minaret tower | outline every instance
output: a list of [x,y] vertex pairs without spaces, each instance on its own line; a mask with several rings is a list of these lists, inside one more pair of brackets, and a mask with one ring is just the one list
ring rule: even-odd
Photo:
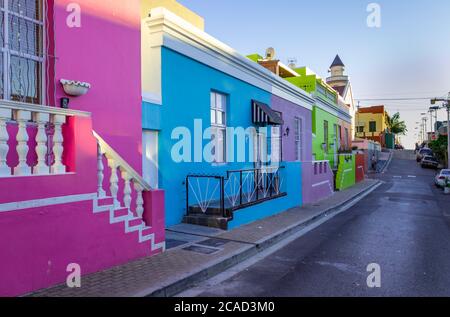
[[346,87],[349,82],[349,77],[344,74],[345,72],[345,66],[338,54],[334,60],[331,66],[330,65],[330,70],[331,76],[326,79],[327,83],[334,88],[335,87]]

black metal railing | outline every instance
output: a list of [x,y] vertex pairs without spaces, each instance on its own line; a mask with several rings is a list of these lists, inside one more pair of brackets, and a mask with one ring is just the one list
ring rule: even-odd
[[188,175],[186,178],[186,206],[187,214],[204,214],[215,215],[227,218],[232,218],[234,211],[255,205],[273,199],[286,196],[284,170],[285,172],[285,166],[275,167],[268,166],[260,168],[227,171],[226,176],[210,175]]

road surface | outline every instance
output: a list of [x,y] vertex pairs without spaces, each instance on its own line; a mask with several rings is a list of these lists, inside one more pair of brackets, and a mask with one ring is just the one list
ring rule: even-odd
[[[435,171],[422,169],[407,155],[396,155],[387,172],[377,176],[386,183],[353,207],[267,257],[236,274],[214,283],[206,282],[185,294],[189,295],[217,297],[318,296],[450,296],[450,198],[444,195],[442,190],[435,188],[433,183]],[[369,288],[367,282],[368,275],[367,268],[370,263],[379,264],[381,288]]]

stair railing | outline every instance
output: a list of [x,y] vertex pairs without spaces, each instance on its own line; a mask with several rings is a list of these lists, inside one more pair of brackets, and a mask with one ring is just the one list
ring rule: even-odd
[[143,179],[137,171],[133,168],[102,138],[94,131],[93,133],[98,143],[97,165],[98,177],[98,196],[101,198],[106,196],[106,191],[103,187],[105,167],[103,163],[104,156],[107,160],[107,164],[111,171],[109,182],[109,191],[114,202],[115,208],[120,208],[121,206],[118,195],[119,191],[119,182],[118,171],[124,183],[123,192],[123,199],[124,207],[129,209],[131,213],[132,199],[133,188],[136,193],[136,208],[135,212],[137,216],[142,219],[144,211],[144,205],[143,192],[152,190],[151,186]]

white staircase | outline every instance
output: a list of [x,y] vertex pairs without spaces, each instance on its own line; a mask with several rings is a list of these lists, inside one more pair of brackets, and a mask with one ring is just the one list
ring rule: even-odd
[[[124,232],[127,234],[138,234],[139,243],[151,242],[151,251],[165,251],[165,242],[157,243],[154,231],[152,227],[147,226],[143,220],[144,204],[142,193],[152,189],[134,169],[96,133],[94,131],[94,135],[98,142],[98,190],[97,197],[94,201],[93,212],[96,214],[108,212],[110,224],[124,223]],[[104,173],[104,169],[103,158],[105,157],[111,170],[111,176],[109,180],[109,190],[111,196],[106,195],[107,190],[103,189]],[[117,196],[119,191],[119,179],[117,175],[118,171],[122,177],[124,184],[123,192],[124,196],[122,200],[124,205],[122,206]],[[131,209],[133,189],[136,197],[135,202],[136,207],[134,211]]]

